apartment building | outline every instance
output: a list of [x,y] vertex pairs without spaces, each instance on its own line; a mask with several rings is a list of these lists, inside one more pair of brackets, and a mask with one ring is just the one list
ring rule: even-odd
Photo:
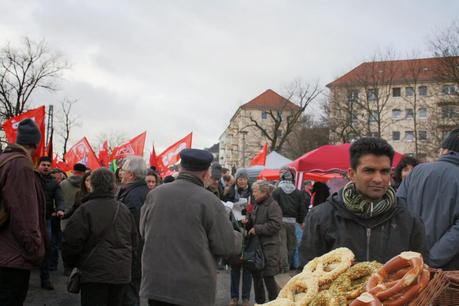
[[[267,138],[263,135],[260,129],[256,127],[254,121],[262,127],[269,131],[273,128],[273,121],[271,118],[271,112],[286,117],[294,111],[298,111],[299,107],[287,99],[281,96],[271,89],[269,89],[264,92],[250,101],[240,106],[230,120],[229,125],[221,135],[219,139],[219,163],[229,168],[238,168],[248,166],[250,161],[261,149],[264,144],[268,142]],[[281,125],[280,132],[281,134],[283,129]]]
[[[365,62],[327,85],[330,91],[329,105],[330,131],[330,142],[335,143],[348,142],[363,136],[372,136],[385,138],[398,152],[412,155],[425,160],[430,160],[436,157],[441,140],[446,133],[459,125],[459,99],[457,79],[445,77],[444,62],[442,58],[426,58],[405,60]],[[453,57],[453,61],[459,72],[459,57]]]

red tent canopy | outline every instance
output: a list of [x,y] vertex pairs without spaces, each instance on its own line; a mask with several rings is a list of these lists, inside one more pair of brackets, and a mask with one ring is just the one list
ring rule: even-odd
[[[329,180],[333,178],[339,178],[343,177],[340,174],[336,173],[314,173],[310,172],[312,173],[304,173],[303,176],[303,180],[311,180],[323,182],[327,182]],[[270,181],[275,181],[279,180],[279,170],[277,169],[264,169],[259,173],[258,178],[259,179],[264,179]]]
[[[346,171],[350,166],[350,156],[349,152],[350,144],[340,144],[336,145],[325,145],[318,148],[307,153],[295,160],[291,162],[288,166],[295,169],[299,172],[324,171],[328,171],[333,169],[337,169]],[[399,162],[402,156],[402,154],[395,152],[393,167],[395,167]]]

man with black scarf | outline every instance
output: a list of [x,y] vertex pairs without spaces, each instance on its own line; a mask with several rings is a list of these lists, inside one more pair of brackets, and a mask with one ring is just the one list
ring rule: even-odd
[[423,246],[425,234],[422,222],[408,211],[405,201],[395,196],[395,191],[390,185],[391,167],[394,155],[394,149],[383,139],[367,137],[357,140],[350,147],[350,168],[348,172],[351,181],[344,187],[322,204],[311,209],[305,220],[304,231],[300,251],[303,264],[338,247],[346,247],[354,251],[356,262],[376,260],[383,263],[404,251],[411,251],[424,252]]

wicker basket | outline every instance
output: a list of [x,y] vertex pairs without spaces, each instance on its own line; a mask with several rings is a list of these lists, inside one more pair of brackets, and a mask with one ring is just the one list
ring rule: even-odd
[[431,305],[438,306],[455,306],[459,305],[459,271],[446,271],[442,273],[445,275],[447,286],[439,295],[434,301]]
[[438,296],[441,295],[448,286],[448,281],[445,272],[441,271],[442,270],[431,269],[431,278],[427,286],[409,305],[412,306],[422,306],[437,305],[433,303]]

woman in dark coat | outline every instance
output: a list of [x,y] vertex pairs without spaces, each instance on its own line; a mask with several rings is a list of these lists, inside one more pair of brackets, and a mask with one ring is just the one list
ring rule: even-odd
[[67,267],[78,267],[81,272],[81,306],[100,305],[113,306],[122,305],[123,298],[131,280],[131,264],[137,255],[136,253],[138,241],[137,230],[134,218],[127,207],[114,199],[115,177],[112,172],[104,168],[93,171],[90,177],[91,191],[81,202],[85,203],[79,207],[70,218],[63,233],[62,257]]
[[273,190],[273,186],[266,181],[257,181],[252,186],[252,192],[255,199],[256,205],[250,221],[253,226],[249,231],[249,235],[257,235],[262,245],[263,252],[265,259],[265,268],[261,271],[252,272],[256,303],[265,303],[266,298],[264,285],[268,292],[269,301],[276,299],[280,288],[273,277],[280,272],[281,266],[280,245],[281,247],[280,232],[282,221],[282,210],[276,201],[272,198],[271,194]]

